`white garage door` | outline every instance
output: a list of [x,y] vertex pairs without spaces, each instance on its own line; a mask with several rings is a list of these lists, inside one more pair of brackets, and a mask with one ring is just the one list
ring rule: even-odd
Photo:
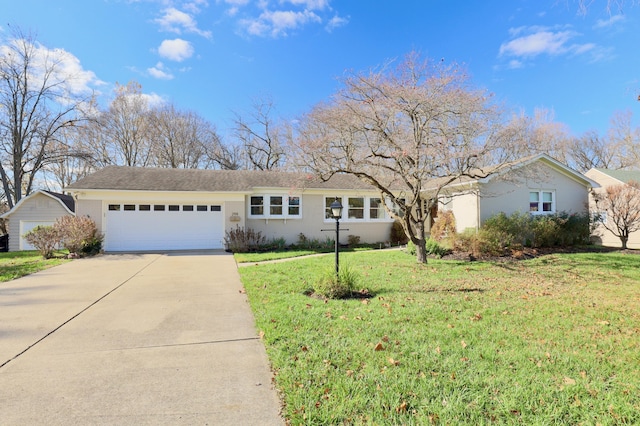
[[209,249],[223,249],[224,223],[221,205],[185,204],[123,204],[109,204],[106,215],[106,226],[104,246],[105,251],[144,251],[167,250]]

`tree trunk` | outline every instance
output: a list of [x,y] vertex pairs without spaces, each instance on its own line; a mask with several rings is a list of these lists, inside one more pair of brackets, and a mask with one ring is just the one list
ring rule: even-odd
[[627,245],[628,239],[627,237],[620,237],[620,238],[622,245],[622,249],[625,250],[627,249]]
[[424,238],[423,239],[419,239],[414,243],[416,247],[416,254],[417,262],[420,263],[425,264],[427,263],[427,259],[426,242]]

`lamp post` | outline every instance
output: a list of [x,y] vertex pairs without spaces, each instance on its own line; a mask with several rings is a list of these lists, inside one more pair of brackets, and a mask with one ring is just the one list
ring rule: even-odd
[[336,234],[335,241],[335,266],[336,280],[339,276],[339,221],[342,216],[343,207],[337,196],[334,201],[331,203],[330,208],[333,217],[336,221],[336,226],[335,230]]

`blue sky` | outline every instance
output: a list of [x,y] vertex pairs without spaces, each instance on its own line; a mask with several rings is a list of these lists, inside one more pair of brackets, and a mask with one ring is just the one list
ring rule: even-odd
[[535,108],[548,108],[577,135],[589,130],[606,131],[614,111],[633,111],[635,126],[640,120],[640,5],[628,0],[624,9],[606,9],[606,0],[594,0],[586,14],[580,14],[576,0],[364,0],[29,0],[0,0],[3,36],[10,34],[9,24],[34,33],[41,44],[50,49],[64,49],[72,59],[74,69],[83,73],[83,84],[100,91],[106,100],[116,82],[139,81],[145,93],[173,102],[178,108],[193,110],[215,124],[224,136],[235,113],[245,114],[255,98],[271,96],[281,117],[293,118],[307,111],[316,103],[329,99],[339,86],[338,79],[350,71],[363,71],[414,50],[429,58],[464,64],[476,85],[485,88],[508,105],[532,114]]

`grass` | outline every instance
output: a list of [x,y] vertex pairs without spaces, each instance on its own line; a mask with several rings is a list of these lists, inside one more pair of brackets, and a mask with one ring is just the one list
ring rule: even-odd
[[67,262],[68,260],[64,258],[62,252],[58,252],[54,258],[44,260],[38,251],[20,251],[14,252],[0,253],[0,282],[6,282],[27,275]]
[[[290,249],[278,251],[257,252],[243,253],[235,253],[234,256],[238,263],[251,263],[268,261],[299,257],[317,254],[324,254],[333,253],[335,249],[331,248],[332,249]],[[341,248],[339,252],[354,252],[374,250],[374,247],[370,245],[364,245],[356,248]]]
[[275,374],[275,384],[283,395],[285,416],[291,424],[443,424],[459,425],[512,424],[534,425],[569,424],[597,425],[640,424],[640,255],[608,253],[557,254],[515,263],[489,263],[430,260],[428,265],[416,264],[415,258],[401,251],[384,251],[365,254],[348,253],[341,255],[341,262],[360,272],[359,283],[374,294],[369,300],[320,300],[303,295],[333,263],[332,257],[314,257],[283,263],[258,265],[239,269]]

